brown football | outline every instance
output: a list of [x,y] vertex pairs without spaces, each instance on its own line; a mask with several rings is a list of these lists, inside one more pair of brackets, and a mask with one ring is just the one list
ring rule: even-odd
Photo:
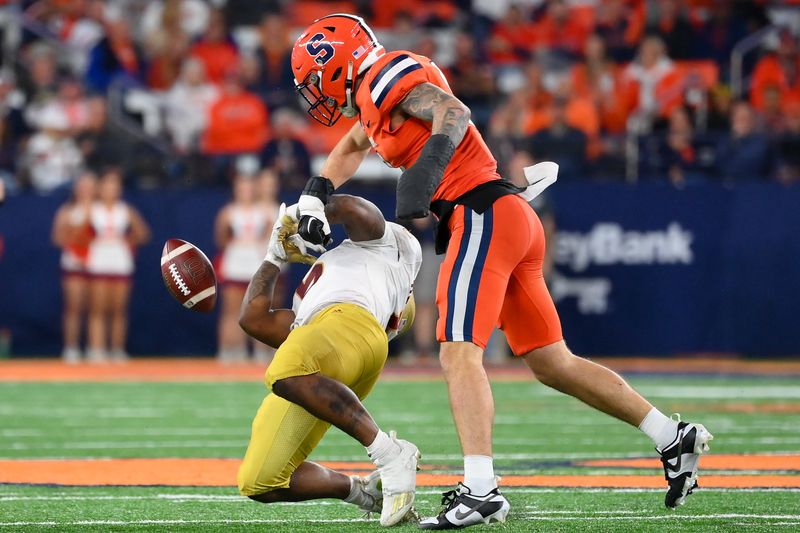
[[169,239],[164,246],[161,259],[161,269],[164,282],[171,295],[186,308],[201,312],[210,312],[214,307],[216,302],[217,288],[216,277],[212,264],[204,253],[198,248],[192,244],[180,239]]

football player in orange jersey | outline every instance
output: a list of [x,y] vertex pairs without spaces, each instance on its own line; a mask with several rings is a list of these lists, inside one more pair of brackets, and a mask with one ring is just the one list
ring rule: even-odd
[[446,529],[505,520],[510,505],[498,489],[493,469],[491,436],[494,407],[490,386],[482,364],[483,351],[495,325],[503,329],[514,353],[523,359],[541,382],[643,430],[656,444],[669,486],[665,501],[668,508],[681,504],[695,486],[698,459],[712,437],[702,425],[672,420],[650,404],[613,371],[571,353],[564,342],[559,318],[542,276],[545,242],[541,222],[525,200],[526,191],[500,178],[496,171],[496,162],[470,119],[470,110],[452,94],[442,73],[430,59],[407,51],[386,52],[361,18],[339,13],[316,20],[296,41],[291,57],[296,89],[309,103],[308,113],[322,124],[331,125],[342,116],[359,119],[331,152],[318,176],[310,178],[299,200],[301,236],[310,248],[322,251],[331,237],[323,208],[332,192],[351,177],[372,147],[390,165],[404,169],[397,186],[397,219],[420,218],[432,212],[438,217],[437,252],[446,254],[438,279],[437,294],[438,311],[437,338],[441,343],[440,360],[448,387],[452,412],[464,456],[465,480],[446,494],[440,515],[419,522],[422,529]]

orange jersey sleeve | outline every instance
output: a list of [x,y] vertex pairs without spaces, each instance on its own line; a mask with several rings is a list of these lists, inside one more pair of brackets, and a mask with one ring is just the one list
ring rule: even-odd
[[[414,164],[431,133],[431,123],[414,117],[409,118],[392,128],[392,112],[418,84],[430,83],[452,95],[450,88],[441,70],[428,58],[404,51],[396,51],[384,55],[368,70],[356,94],[356,102],[359,108],[361,125],[375,150],[389,166],[407,168]],[[453,200],[483,183],[498,179],[495,160],[475,126],[470,124],[462,141],[457,148],[432,199]]]

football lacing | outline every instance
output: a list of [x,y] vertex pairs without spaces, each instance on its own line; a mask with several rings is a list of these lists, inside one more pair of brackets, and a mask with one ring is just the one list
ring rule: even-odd
[[191,292],[187,285],[182,278],[175,264],[173,262],[169,267],[170,273],[176,285],[181,292],[184,296],[188,296]]

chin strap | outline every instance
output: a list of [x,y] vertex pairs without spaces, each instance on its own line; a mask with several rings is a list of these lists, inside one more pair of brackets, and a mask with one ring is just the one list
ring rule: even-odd
[[[347,76],[345,82],[345,88],[346,96],[345,105],[339,108],[342,114],[348,118],[353,118],[359,113],[353,102],[353,98],[352,94],[354,83],[354,67],[352,61],[348,61],[348,65]],[[373,49],[369,52],[364,60],[359,67],[357,74],[361,75],[370,67],[385,53],[385,49],[376,43]]]
[[317,70],[315,75],[316,77],[316,83],[317,87],[321,94],[322,94],[322,88],[323,90],[322,83],[322,70]]
[[356,117],[357,111],[352,101],[352,90],[354,82],[353,77],[353,62],[348,60],[347,76],[345,82],[345,90],[346,96],[345,105],[340,108],[341,113],[348,118]]

